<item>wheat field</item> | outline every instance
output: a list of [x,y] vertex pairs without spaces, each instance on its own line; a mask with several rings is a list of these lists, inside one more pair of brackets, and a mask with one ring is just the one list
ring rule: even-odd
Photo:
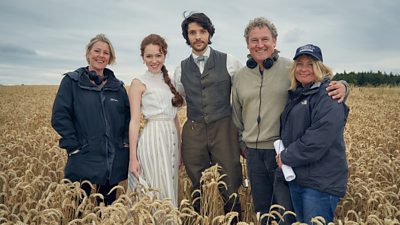
[[[58,86],[0,86],[0,224],[181,224],[200,224],[205,225],[230,224],[237,214],[233,212],[224,215],[221,199],[217,188],[223,184],[217,167],[213,167],[204,173],[202,180],[202,195],[200,199],[191,199],[190,182],[183,170],[180,171],[179,188],[180,207],[175,209],[168,200],[155,199],[154,194],[157,190],[139,188],[132,192],[126,192],[126,182],[122,182],[117,188],[119,198],[110,206],[96,205],[96,198],[103,196],[93,193],[87,197],[78,184],[63,180],[63,169],[67,157],[65,151],[58,147],[58,136],[50,126],[51,109]],[[345,137],[349,167],[349,180],[347,193],[338,206],[334,224],[378,224],[391,225],[400,224],[400,88],[381,87],[377,88],[363,88],[353,87],[348,102],[351,111],[345,130]],[[239,192],[243,211],[240,224],[257,224],[257,216],[252,212],[250,188],[241,188]],[[279,219],[284,216],[293,216],[292,212],[279,213],[280,206],[274,205],[270,213],[262,216]],[[191,201],[201,201],[202,211],[198,215],[192,208]],[[325,224],[324,220],[318,217],[313,219],[315,224]],[[185,121],[185,112],[183,108],[179,113],[181,121]]]

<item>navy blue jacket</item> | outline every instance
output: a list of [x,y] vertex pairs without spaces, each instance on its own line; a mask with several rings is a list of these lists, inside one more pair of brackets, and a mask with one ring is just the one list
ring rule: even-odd
[[111,70],[107,69],[104,70],[104,75],[108,77],[107,81],[104,86],[100,88],[90,82],[88,75],[88,71],[86,67],[82,67],[73,72],[66,73],[62,80],[54,102],[51,122],[53,127],[61,137],[59,142],[59,146],[67,150],[68,158],[64,172],[65,178],[75,181],[88,180],[95,184],[103,185],[108,179],[111,184],[115,184],[127,178],[129,158],[129,148],[123,146],[128,144],[128,133],[130,114],[128,97],[125,89],[123,83],[116,78]]
[[293,167],[296,177],[294,181],[305,187],[313,188],[319,191],[342,197],[346,193],[348,167],[347,164],[344,139],[343,135],[349,109],[344,103],[339,103],[327,95],[326,88],[329,84],[329,80],[325,80],[305,87],[303,88],[300,84],[294,92],[289,91],[289,99],[285,108],[281,116],[281,130],[280,135],[286,149],[281,154],[282,163]]

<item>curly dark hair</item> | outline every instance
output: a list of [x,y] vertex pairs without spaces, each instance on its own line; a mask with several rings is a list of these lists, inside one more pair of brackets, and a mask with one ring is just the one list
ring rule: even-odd
[[209,17],[203,13],[191,12],[186,16],[185,17],[186,12],[185,10],[184,15],[184,19],[181,25],[182,30],[182,34],[185,39],[187,44],[190,45],[190,42],[188,36],[188,28],[189,24],[194,22],[198,24],[209,32],[210,36],[208,44],[211,44],[211,38],[214,34],[215,33],[215,29]]

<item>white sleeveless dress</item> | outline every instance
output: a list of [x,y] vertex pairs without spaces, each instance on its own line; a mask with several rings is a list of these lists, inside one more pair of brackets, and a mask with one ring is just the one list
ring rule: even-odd
[[[148,71],[145,74],[135,79],[139,80],[145,85],[146,89],[142,96],[141,108],[143,115],[147,122],[140,134],[138,140],[137,155],[141,171],[140,175],[151,188],[159,189],[160,193],[158,197],[161,199],[169,198],[175,206],[178,206],[178,163],[179,158],[178,151],[178,134],[176,129],[175,120],[177,113],[177,108],[172,105],[171,100],[173,96],[168,86],[163,79],[162,73],[154,74]],[[129,173],[128,178],[129,187],[135,187],[134,177],[133,173]],[[174,84],[173,80],[170,81]]]

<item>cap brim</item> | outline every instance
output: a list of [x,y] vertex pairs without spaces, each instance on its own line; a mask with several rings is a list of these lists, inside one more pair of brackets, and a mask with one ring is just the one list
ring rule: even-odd
[[299,54],[294,57],[293,60],[296,60],[299,56],[304,55],[309,55],[310,56],[317,61],[323,61],[320,59],[312,53],[308,52],[303,52]]

